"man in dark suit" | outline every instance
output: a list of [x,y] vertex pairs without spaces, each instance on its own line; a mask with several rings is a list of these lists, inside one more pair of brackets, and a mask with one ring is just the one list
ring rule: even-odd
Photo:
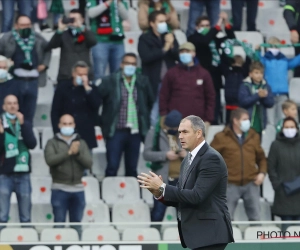
[[138,178],[142,188],[147,188],[159,200],[168,206],[173,206],[178,208],[178,227],[182,246],[190,248],[194,250],[203,249],[218,250],[225,249],[227,244],[234,241],[230,217],[226,203],[227,175],[227,168],[222,156],[205,142],[205,125],[202,119],[196,116],[189,116],[181,121],[178,131],[182,148],[190,151],[181,164],[181,172],[177,186],[173,186],[163,183],[161,177],[151,172],[148,174],[142,173]]

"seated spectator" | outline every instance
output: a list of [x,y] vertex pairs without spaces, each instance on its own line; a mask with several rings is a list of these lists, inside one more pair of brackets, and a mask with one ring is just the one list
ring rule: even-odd
[[246,2],[247,8],[246,7],[247,12],[247,31],[256,31],[256,19],[258,10],[258,6],[259,0],[231,0],[231,6],[233,22],[233,27],[234,31],[241,31],[243,19],[243,9]]
[[[49,50],[57,48],[61,48],[60,61],[59,71],[57,76],[58,84],[64,80],[68,80],[72,78],[72,68],[75,62],[80,61],[85,61],[91,69],[92,64],[90,58],[90,53],[93,46],[97,44],[96,35],[91,31],[86,29],[85,25],[83,25],[84,20],[79,10],[77,9],[72,9],[69,14],[69,19],[73,19],[73,22],[67,23],[69,24],[64,24],[62,19],[59,20],[59,26],[57,31],[52,38],[48,44],[47,49]],[[92,68],[89,72],[89,79],[93,81],[93,73]]]
[[[69,222],[81,222],[85,206],[84,187],[81,180],[85,169],[91,169],[92,165],[92,157],[88,147],[84,140],[80,136],[79,134],[75,133],[75,126],[74,118],[70,115],[66,114],[61,117],[58,124],[60,131],[54,137],[48,141],[44,151],[45,159],[47,164],[50,168],[50,173],[52,177],[52,188],[51,203],[53,208],[54,222],[66,222],[66,214],[69,213]],[[81,226],[75,225],[77,226],[70,226],[78,231],[79,235],[81,235]],[[62,226],[54,226],[57,227],[64,227]]]
[[213,120],[214,116],[215,98],[215,93],[213,83],[209,72],[195,61],[196,52],[195,51],[195,47],[192,43],[188,42],[180,45],[179,52],[180,64],[168,70],[163,80],[159,101],[160,105],[159,110],[162,117],[166,116],[171,110],[178,110],[182,115],[184,117],[191,115],[195,115],[201,117],[204,121],[207,127],[208,127]]
[[259,187],[263,182],[267,169],[267,161],[263,150],[260,144],[260,140],[259,136],[250,126],[249,114],[246,109],[239,108],[232,111],[231,114],[230,124],[223,131],[216,134],[211,144],[211,146],[219,152],[223,157],[228,169],[227,205],[232,219],[239,199],[243,199],[246,213],[250,221],[260,221],[260,189]]
[[[112,0],[100,1],[91,0],[87,0],[88,16],[90,19],[91,30],[95,33],[98,43],[92,48],[92,52],[94,69],[94,73],[95,79],[98,79],[104,77],[107,68],[107,64],[109,64],[109,69],[110,73],[114,73],[118,70],[125,52],[124,45],[124,33],[122,25],[122,20],[128,20],[128,15],[127,10],[125,6],[124,0],[116,1]],[[117,2],[117,6],[114,4]],[[118,15],[114,14],[117,13]]]
[[268,84],[263,78],[264,73],[264,69],[263,65],[259,62],[253,62],[250,67],[249,77],[245,79],[239,90],[239,103],[240,107],[247,109],[250,117],[251,126],[255,131],[261,135],[267,124],[267,108],[271,108],[274,104],[274,100],[271,88]]
[[37,142],[33,132],[32,124],[24,119],[24,115],[19,112],[18,98],[12,95],[5,96],[3,107],[4,112],[0,117],[0,160],[1,158],[0,167],[0,223],[7,223],[9,218],[10,203],[12,191],[16,193],[18,204],[20,222],[25,223],[29,223],[31,220],[31,186],[30,182],[31,162],[29,149],[35,148]]
[[[151,162],[150,166],[151,170],[158,175],[162,176],[164,182],[174,186],[177,184],[180,172],[180,168],[182,160],[186,157],[187,151],[182,149],[178,137],[178,128],[182,118],[182,115],[177,110],[173,110],[167,114],[165,118],[164,123],[161,127],[159,121],[155,128],[151,128],[147,134],[145,142],[144,152],[143,155],[145,160]],[[162,221],[165,213],[166,207],[164,204],[155,199],[154,200],[154,206],[151,213],[151,221]]]
[[196,0],[190,0],[189,13],[188,25],[187,30],[187,37],[193,34],[195,26],[196,21],[203,13],[205,8],[211,24],[213,27],[217,23],[220,11],[220,0],[200,0],[202,1]]
[[154,11],[160,11],[165,13],[166,15],[166,21],[168,25],[168,30],[178,29],[180,25],[178,19],[178,15],[170,0],[139,0],[138,5],[139,8],[138,13],[138,20],[139,26],[141,30],[146,31],[150,28],[149,25],[149,21],[148,16]]
[[[282,105],[282,111],[285,117],[285,118],[290,117],[296,120],[297,122],[298,118],[298,109],[297,105],[294,101],[290,100],[286,100]],[[279,120],[276,126],[276,129],[277,133],[281,132],[282,130],[283,123],[284,119],[280,119],[282,120]]]
[[100,97],[103,101],[103,108],[100,120],[100,125],[106,144],[106,150],[107,164],[105,176],[116,176],[118,171],[122,155],[124,152],[125,160],[125,176],[137,177],[137,167],[140,150],[140,145],[149,129],[150,125],[150,113],[154,100],[150,83],[148,78],[136,72],[137,61],[137,57],[134,53],[129,53],[124,55],[120,70],[117,72],[102,79],[102,83],[98,87]]
[[158,120],[159,116],[159,92],[162,80],[166,74],[167,70],[174,66],[175,66],[176,60],[178,60],[178,50],[179,46],[177,41],[173,33],[167,33],[167,26],[166,22],[167,18],[166,14],[161,11],[154,11],[149,15],[149,19],[150,27],[149,31],[145,33],[140,36],[138,46],[138,50],[142,63],[142,73],[148,77],[150,81],[152,86],[153,92],[156,98],[151,114],[151,125],[155,126]]
[[[294,180],[295,178],[300,176],[300,170],[299,166],[300,158],[300,147],[299,128],[297,122],[291,116],[284,119],[281,132],[277,134],[276,140],[272,143],[268,157],[268,172],[275,194],[274,202],[272,208],[272,213],[275,215],[280,216],[282,221],[293,221],[291,220],[300,221],[300,195],[299,191],[289,196],[285,191],[283,184]],[[282,224],[282,231],[286,231],[289,224]]]
[[229,124],[230,120],[231,111],[238,108],[239,104],[238,97],[239,93],[239,89],[244,80],[249,74],[249,66],[252,60],[248,57],[246,57],[245,63],[243,57],[239,55],[235,55],[232,61],[228,62],[222,62],[223,73],[225,78],[225,84],[224,88],[225,92],[226,110],[226,124]]
[[101,100],[97,91],[96,86],[92,85],[88,77],[89,67],[84,61],[78,61],[74,66],[72,70],[72,79],[68,80],[62,81],[55,91],[52,104],[51,117],[53,132],[58,134],[59,130],[58,126],[60,117],[65,114],[69,114],[74,117],[76,125],[76,130],[87,144],[90,149],[97,147],[94,127],[96,126],[97,115]]
[[36,33],[32,30],[32,26],[29,16],[19,15],[16,19],[15,28],[10,32],[4,33],[0,40],[0,54],[10,59],[15,63],[12,69],[12,73],[15,79],[14,79],[18,84],[18,95],[19,103],[25,119],[32,123],[35,112],[38,92],[38,86],[45,86],[47,81],[46,71],[50,63],[51,53],[45,51],[47,44],[46,40],[40,35]]
[[[274,98],[274,107],[268,110],[268,123],[269,123],[275,126],[278,120],[283,118],[281,107],[283,102],[288,99],[289,86],[288,77],[288,71],[300,65],[300,55],[297,56],[291,59],[289,59],[281,53],[279,48],[276,48],[276,46],[281,44],[279,39],[275,37],[271,37],[267,42],[275,47],[269,48],[263,57],[260,53],[258,53],[261,62],[264,66],[265,70],[265,78],[267,82],[270,86],[272,90]],[[255,49],[260,50],[260,48],[258,47]]]
[[[213,81],[215,89],[216,94],[214,116],[213,124],[215,125],[219,124],[219,119],[221,116],[221,97],[220,90],[223,86],[222,77],[222,70],[221,66],[222,58],[220,54],[221,44],[223,44],[226,39],[234,39],[235,35],[231,26],[229,22],[227,14],[224,12],[220,12],[218,23],[215,26],[211,28],[211,24],[208,17],[206,16],[199,17],[196,21],[196,25],[194,33],[188,37],[188,41],[194,44],[196,48],[196,56],[200,63],[202,67],[209,71]],[[220,38],[217,37],[217,34],[221,31],[221,27],[224,22],[226,35],[228,36]]]

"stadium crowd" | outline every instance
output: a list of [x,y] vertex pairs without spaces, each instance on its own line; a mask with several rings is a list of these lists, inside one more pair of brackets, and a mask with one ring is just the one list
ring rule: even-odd
[[[281,41],[275,37],[269,38],[265,46],[253,48],[246,43],[237,39],[234,32],[241,30],[243,5],[247,5],[247,31],[256,31],[256,20],[258,0],[232,0],[232,21],[226,13],[220,10],[220,0],[190,0],[188,25],[186,34],[187,42],[180,45],[173,31],[180,27],[180,21],[171,0],[138,0],[138,25],[143,32],[138,41],[138,54],[126,53],[124,47],[125,32],[128,28],[128,3],[122,0],[79,0],[79,9],[72,9],[65,17],[62,0],[53,0],[49,11],[53,13],[53,37],[48,41],[40,34],[49,28],[43,13],[51,2],[31,0],[2,0],[2,35],[0,39],[0,104],[2,111],[0,126],[0,222],[4,223],[8,221],[11,193],[15,192],[18,198],[20,222],[31,222],[30,150],[35,147],[38,139],[33,134],[33,119],[37,106],[38,88],[46,85],[52,49],[61,48],[59,68],[51,111],[51,119],[54,137],[48,141],[43,154],[53,179],[51,200],[55,222],[65,222],[69,210],[69,222],[81,222],[85,205],[83,186],[80,179],[92,169],[92,149],[97,147],[94,126],[100,126],[105,142],[107,163],[105,176],[116,176],[124,153],[125,175],[136,177],[140,146],[144,144],[143,156],[151,170],[161,175],[166,183],[176,185],[180,172],[180,164],[188,153],[181,148],[177,133],[181,119],[189,115],[201,116],[208,129],[211,125],[226,124],[225,129],[215,135],[210,145],[223,156],[228,168],[227,204],[232,218],[239,199],[243,199],[248,220],[260,221],[260,187],[268,173],[276,195],[271,211],[283,220],[300,220],[300,141],[297,103],[289,99],[288,71],[295,68],[294,77],[300,76],[300,46],[295,46],[296,54],[295,58],[287,58],[280,50]],[[290,30],[292,44],[298,44],[300,28],[298,16],[300,12],[300,2],[286,0],[283,13]],[[267,158],[261,145],[262,136],[268,124],[276,127],[277,135]],[[151,215],[152,221],[162,221],[166,207],[155,199]],[[222,117],[221,88],[225,89],[226,119]],[[232,53],[235,45],[242,46],[247,57]],[[15,1],[18,5],[19,13],[13,24]],[[203,15],[205,8],[207,16]]]

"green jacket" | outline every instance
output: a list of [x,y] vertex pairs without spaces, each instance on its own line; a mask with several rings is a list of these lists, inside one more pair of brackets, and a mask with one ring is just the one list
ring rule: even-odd
[[[102,99],[103,106],[102,113],[100,117],[100,124],[104,138],[112,137],[115,132],[121,106],[121,92],[122,76],[122,72],[121,70],[108,76],[103,78],[100,85],[98,87],[99,92]],[[138,111],[139,131],[142,136],[145,137],[149,129],[150,125],[150,115],[153,103],[154,103],[154,97],[149,79],[145,76],[137,73],[136,79],[137,97],[137,102],[136,104]]]
[[81,179],[83,175],[84,169],[91,169],[92,165],[92,157],[88,147],[84,140],[80,139],[78,135],[72,141],[80,141],[79,153],[76,155],[67,155],[70,147],[66,142],[55,135],[55,137],[47,142],[44,152],[45,159],[47,164],[50,168],[50,172],[52,177],[53,183],[57,183],[71,185],[75,185],[81,183]]

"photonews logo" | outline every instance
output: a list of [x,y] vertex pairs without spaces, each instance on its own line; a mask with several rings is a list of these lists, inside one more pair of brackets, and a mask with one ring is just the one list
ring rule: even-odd
[[299,238],[300,240],[300,231],[281,231],[257,231],[257,239],[265,240],[272,239],[289,238]]

